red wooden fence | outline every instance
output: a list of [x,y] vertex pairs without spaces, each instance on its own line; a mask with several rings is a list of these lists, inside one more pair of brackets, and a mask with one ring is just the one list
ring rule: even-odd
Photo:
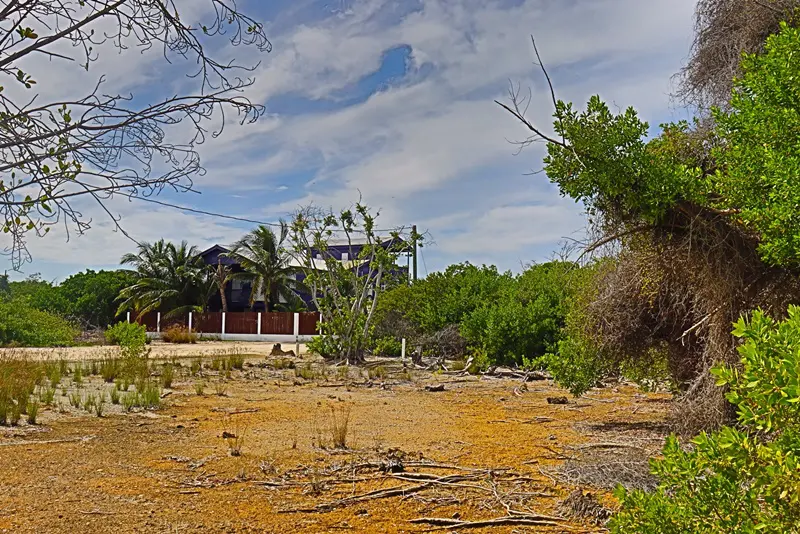
[[[294,313],[282,312],[261,313],[261,335],[294,335]],[[258,312],[230,312],[225,314],[225,334],[258,334]],[[223,312],[218,312],[192,313],[192,330],[200,333],[211,334],[222,334]],[[314,335],[318,333],[318,324],[320,317],[318,312],[299,313],[299,335]],[[162,332],[172,326],[177,325],[188,327],[188,314],[167,318],[166,313],[162,313],[160,321],[160,328]],[[157,332],[159,325],[158,312],[150,312],[137,317],[135,321],[146,326],[147,332]]]
[[299,335],[314,335],[318,333],[318,323],[320,319],[320,314],[316,312],[299,313]]
[[294,334],[294,313],[271,312],[262,314],[262,333],[266,333],[286,335],[290,335]]

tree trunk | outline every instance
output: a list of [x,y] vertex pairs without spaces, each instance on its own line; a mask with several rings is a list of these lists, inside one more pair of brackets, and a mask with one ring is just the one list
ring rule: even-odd
[[227,313],[228,309],[228,305],[227,298],[225,292],[225,287],[223,284],[219,289],[221,299],[222,311]]

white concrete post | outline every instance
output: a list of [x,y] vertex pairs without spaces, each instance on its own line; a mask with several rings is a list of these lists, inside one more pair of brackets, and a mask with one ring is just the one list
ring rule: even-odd
[[406,339],[404,338],[402,338],[401,347],[401,359],[404,360],[405,360],[406,354]]
[[260,336],[262,333],[262,313],[258,311],[258,315],[257,320],[258,321],[257,328],[257,334]]
[[226,313],[224,312],[222,313],[221,330],[221,334],[223,335],[225,334],[226,326]]
[[157,333],[160,333],[161,315],[161,312],[157,312]]
[[188,329],[190,333],[192,330],[192,325],[193,313],[191,312],[189,312],[188,323]]
[[297,337],[299,336],[299,331],[300,317],[299,313],[294,313],[293,320],[294,318],[294,324],[293,328],[294,332],[294,336]]
[[132,322],[130,320],[130,317],[131,315],[129,310],[127,313],[127,321],[128,323]]

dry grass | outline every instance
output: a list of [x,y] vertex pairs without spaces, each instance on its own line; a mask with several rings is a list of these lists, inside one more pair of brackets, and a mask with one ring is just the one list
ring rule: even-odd
[[44,375],[45,369],[41,363],[33,362],[23,357],[19,358],[12,354],[0,355],[0,425],[13,424],[17,423],[21,414],[27,411],[29,398],[34,392],[37,384]]
[[198,335],[194,332],[189,331],[186,327],[179,325],[174,325],[165,330],[161,335],[161,339],[166,343],[181,344],[195,344],[198,340]]

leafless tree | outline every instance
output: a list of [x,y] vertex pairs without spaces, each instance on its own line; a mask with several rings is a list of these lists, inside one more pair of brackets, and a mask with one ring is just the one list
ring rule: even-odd
[[[96,202],[120,228],[119,222],[106,205],[111,197],[146,198],[167,189],[182,192],[193,190],[193,178],[203,173],[197,148],[209,135],[219,135],[228,115],[234,114],[240,123],[256,121],[264,109],[243,96],[243,90],[254,82],[250,75],[257,66],[215,60],[207,50],[215,37],[227,39],[232,46],[244,45],[266,53],[271,47],[261,24],[239,11],[234,0],[205,0],[206,23],[195,23],[180,15],[200,4],[177,0],[1,0],[0,5],[0,71],[6,78],[0,89],[0,216],[3,231],[12,238],[7,250],[14,268],[30,258],[25,240],[32,233],[41,237],[55,224],[63,224],[68,232],[84,233],[92,223],[75,201],[84,197]],[[103,53],[161,50],[171,69],[184,74],[179,62],[189,64],[190,83],[195,85],[194,94],[178,94],[143,105],[130,94],[105,94],[106,78],[100,73],[93,88],[81,97],[45,101],[39,80],[44,74],[39,57],[75,66],[77,76],[82,68],[88,71]],[[67,88],[75,80],[58,80]]]

